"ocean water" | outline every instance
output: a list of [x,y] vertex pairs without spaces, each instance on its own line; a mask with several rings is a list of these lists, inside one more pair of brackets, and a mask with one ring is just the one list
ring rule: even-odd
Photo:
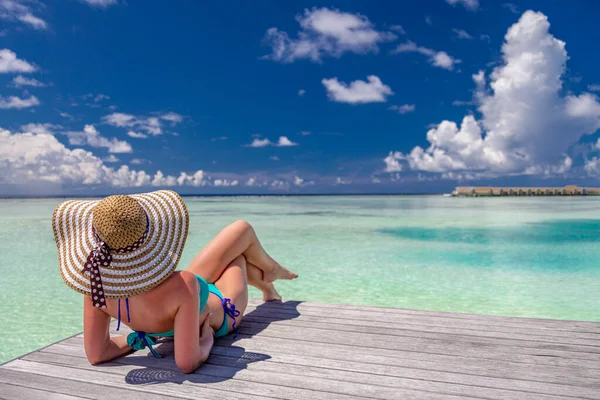
[[[225,225],[242,218],[253,224],[267,251],[282,264],[299,273],[301,278],[292,282],[278,282],[277,287],[285,299],[487,314],[600,321],[600,198],[450,198],[439,196],[338,196],[334,197],[262,197],[184,198],[191,214],[190,231],[180,267],[184,268],[201,248]],[[0,200],[0,363],[82,330],[82,297],[67,287],[60,278],[50,216],[60,199]],[[259,292],[252,288],[251,295],[258,296]]]

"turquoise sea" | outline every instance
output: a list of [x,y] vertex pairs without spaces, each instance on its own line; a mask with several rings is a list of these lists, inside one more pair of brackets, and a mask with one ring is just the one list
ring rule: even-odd
[[[281,294],[288,299],[474,313],[566,319],[600,321],[600,197],[531,198],[452,198],[437,196],[324,196],[320,197],[185,197],[191,216],[190,231],[181,265],[186,266],[198,251],[225,225],[237,219],[245,219],[253,224],[266,249],[281,263],[300,274],[300,280],[277,284]],[[0,363],[82,330],[81,296],[67,287],[60,278],[51,226],[52,211],[61,199],[0,200]],[[251,295],[259,296],[253,288]]]

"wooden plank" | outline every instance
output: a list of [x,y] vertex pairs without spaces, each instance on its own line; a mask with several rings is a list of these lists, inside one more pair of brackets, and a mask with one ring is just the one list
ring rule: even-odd
[[[231,396],[221,398],[229,398],[243,394],[243,399],[248,398],[246,394],[259,398],[267,397],[291,400],[328,400],[332,398],[343,400],[363,398],[404,398],[429,400],[460,399],[466,397],[409,390],[401,388],[375,388],[364,385],[348,385],[334,381],[311,378],[300,379],[291,375],[258,373],[251,371],[212,365],[203,365],[193,374],[182,374],[177,370],[150,367],[138,368],[145,359],[155,361],[147,357],[139,357],[138,364],[127,364],[112,362],[104,364],[103,371],[98,373],[99,367],[90,366],[87,361],[80,358],[54,355],[52,360],[48,359],[48,354],[34,353],[26,356],[32,360],[16,360],[6,365],[5,368],[54,376],[68,375],[72,380],[99,381],[108,384],[123,385],[122,376],[138,383],[135,387],[145,391],[153,387],[165,394],[173,393],[178,397],[195,398],[188,395],[207,393],[207,388],[220,387],[230,391]],[[389,397],[381,397],[381,390]],[[150,383],[160,383],[160,385],[146,385]],[[127,361],[132,362],[131,357],[126,357]],[[371,393],[379,397],[370,397]]]
[[401,337],[388,337],[384,335],[366,335],[354,332],[324,332],[317,328],[310,328],[304,327],[300,329],[294,326],[270,325],[267,330],[263,324],[247,323],[243,321],[239,330],[240,334],[277,337],[323,343],[336,343],[342,340],[347,344],[356,346],[398,350],[410,350],[426,352],[444,352],[443,347],[453,347],[461,351],[467,348],[482,350],[486,349],[493,350],[500,349],[505,352],[518,352],[528,354],[544,354],[554,356],[600,361],[600,347],[555,344],[533,341],[529,342],[503,339],[477,338],[458,338],[441,335],[437,338]]
[[273,309],[295,313],[300,313],[310,315],[329,315],[333,314],[358,320],[386,320],[390,322],[401,322],[408,318],[414,319],[415,317],[427,320],[438,321],[445,325],[454,323],[459,324],[475,324],[493,327],[497,325],[536,329],[550,329],[593,333],[600,334],[600,323],[596,322],[541,319],[465,314],[424,311],[405,310],[401,313],[396,313],[389,311],[394,309],[381,308],[372,310],[368,307],[364,308],[349,309],[336,305],[330,305],[316,306],[309,303],[283,302],[285,303],[274,302],[264,303],[254,300],[249,303],[248,310],[259,307],[265,309]]
[[25,399],[30,400],[76,400],[87,399],[84,397],[79,397],[57,393],[35,389],[28,387],[18,386],[12,384],[0,383],[0,399],[7,400],[21,400]]
[[374,333],[389,336],[402,336],[425,337],[439,337],[439,334],[458,335],[458,339],[466,337],[477,337],[507,339],[562,344],[570,344],[587,346],[600,347],[600,336],[589,338],[578,338],[566,336],[544,335],[538,335],[533,332],[523,334],[510,332],[492,331],[472,330],[454,327],[432,327],[422,326],[417,329],[407,329],[406,325],[402,324],[395,327],[381,327],[378,322],[376,327],[367,324],[363,321],[353,324],[346,324],[346,320],[326,317],[320,318],[300,316],[294,319],[281,319],[279,315],[261,316],[256,316],[251,313],[244,317],[244,323],[249,322],[260,324],[288,325],[321,328],[327,330],[360,332],[369,334]]
[[[321,393],[335,393],[336,398],[340,395],[357,395],[377,399],[389,399],[398,396],[398,390],[402,389],[421,394],[425,393],[429,394],[469,396],[492,399],[523,400],[523,392],[482,387],[477,384],[450,384],[418,379],[401,379],[393,377],[380,378],[375,375],[354,373],[344,371],[287,365],[283,366],[260,362],[240,365],[234,358],[232,365],[204,364],[196,374],[209,375],[226,379],[230,382],[239,380],[255,383],[270,383],[275,382],[286,390],[293,389],[309,389]],[[157,359],[143,355],[133,355],[121,358],[110,364],[113,371],[113,364],[123,364],[123,366],[142,366],[155,369],[158,364],[163,371],[168,370],[175,374],[179,373],[172,357]],[[69,357],[64,355],[38,353],[27,356],[27,360],[41,362],[52,360],[52,365],[76,366],[80,368],[93,368],[82,358]],[[598,391],[579,387],[564,387],[560,385],[554,385],[554,389],[579,396],[581,398],[593,399]],[[527,399],[536,400],[566,399],[558,394],[542,394],[530,389],[527,393]],[[359,376],[368,376],[369,383],[356,382]],[[385,381],[387,385],[377,385],[373,380]]]
[[[528,380],[523,377],[496,377],[419,369],[414,367],[404,368],[370,365],[364,363],[327,360],[319,357],[310,357],[298,352],[294,354],[268,353],[267,357],[246,356],[246,352],[242,348],[228,347],[215,347],[207,363],[226,366],[259,370],[267,372],[278,372],[283,370],[294,375],[323,377],[350,382],[379,386],[398,387],[414,380],[412,390],[423,390],[426,384],[430,391],[435,384],[444,383],[516,391],[568,396],[582,388],[592,389],[600,393],[600,376],[585,378],[570,375],[572,371],[564,369],[555,377],[557,381],[553,383]],[[85,358],[85,354],[82,347],[57,344],[43,351]],[[169,368],[176,368],[172,358],[173,350],[172,341],[159,345],[161,354],[166,355],[170,363]],[[164,367],[162,361],[148,358],[151,354],[147,349],[135,354],[139,356],[147,356],[143,359],[151,364]],[[511,394],[502,394],[502,398],[510,398]],[[116,362],[124,362],[128,360],[121,359]]]
[[[192,376],[156,368],[137,368],[133,366],[124,366],[107,363],[102,366],[91,366],[86,360],[84,368],[75,364],[67,366],[56,363],[37,362],[18,359],[4,365],[0,371],[6,369],[36,374],[54,378],[67,378],[76,386],[83,382],[118,388],[126,388],[137,391],[139,398],[149,393],[179,398],[208,400],[233,398],[237,397],[247,399],[258,400],[266,398],[279,398],[273,395],[270,386],[265,388],[257,395],[250,392],[257,392],[256,388],[251,385],[245,386],[235,382],[219,380],[209,376]],[[44,353],[31,353],[27,357],[35,358]],[[220,387],[225,390],[215,390],[215,387]]]
[[[237,349],[243,348],[249,351],[279,352],[285,354],[304,354],[322,358],[327,360],[354,361],[369,365],[416,367],[423,362],[423,369],[431,369],[443,371],[463,371],[468,374],[478,374],[478,371],[494,371],[504,365],[508,371],[513,371],[520,376],[525,376],[541,367],[556,368],[547,373],[554,375],[560,370],[566,369],[571,373],[578,375],[596,377],[600,376],[600,363],[586,360],[574,360],[555,357],[540,357],[507,353],[498,358],[479,358],[462,355],[452,355],[366,348],[336,344],[326,344],[289,340],[284,338],[254,337],[241,336],[234,340],[229,336],[215,341],[215,347],[228,347],[233,346]],[[60,342],[60,344],[78,347],[83,347],[83,338],[77,337]]]
[[412,315],[420,317],[435,317],[459,319],[467,320],[472,319],[480,321],[488,321],[494,323],[503,322],[512,322],[522,326],[530,323],[536,326],[547,324],[550,327],[563,328],[566,326],[570,328],[581,329],[589,328],[596,332],[600,332],[599,321],[583,321],[541,318],[504,316],[441,311],[421,310],[413,310],[404,308],[390,307],[366,306],[361,306],[346,304],[334,304],[304,301],[300,301],[290,300],[282,302],[270,302],[266,303],[258,298],[249,298],[248,305],[252,307],[262,306],[269,307],[293,309],[297,310],[314,308],[326,311],[331,311],[331,309],[346,311],[355,311],[403,315]]
[[[92,399],[103,400],[107,399],[122,400],[139,400],[140,396],[140,392],[135,390],[130,390],[126,388],[119,388],[85,382],[74,382],[67,379],[39,375],[28,372],[22,372],[0,367],[0,382],[35,389],[43,392],[60,393],[65,395],[80,396],[87,399]],[[164,400],[173,399],[173,396],[169,396],[151,393],[144,393],[143,400]],[[16,397],[20,399],[29,398],[28,397]],[[47,347],[40,351],[45,351]]]
[[[378,329],[391,330],[400,328],[415,331],[442,331],[450,329],[458,333],[471,335],[483,332],[488,334],[497,332],[526,335],[533,335],[541,339],[546,336],[552,337],[600,340],[600,333],[577,332],[547,328],[538,328],[515,326],[506,326],[500,323],[496,324],[474,324],[470,322],[456,321],[445,322],[433,321],[426,317],[405,317],[401,324],[396,321],[378,320],[377,325]],[[245,314],[245,318],[260,318],[284,321],[307,321],[318,322],[336,325],[365,326],[365,320],[339,317],[330,311],[317,314],[306,312],[298,313],[285,309],[277,308],[247,307]]]

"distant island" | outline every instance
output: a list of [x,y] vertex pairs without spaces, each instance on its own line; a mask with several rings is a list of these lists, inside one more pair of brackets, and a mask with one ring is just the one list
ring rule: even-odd
[[593,188],[581,187],[574,185],[568,185],[564,187],[485,187],[459,186],[452,192],[452,196],[457,197],[474,197],[519,196],[577,196],[600,195],[600,188]]

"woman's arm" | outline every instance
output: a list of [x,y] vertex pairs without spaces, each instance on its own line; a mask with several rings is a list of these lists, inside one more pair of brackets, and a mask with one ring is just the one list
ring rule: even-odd
[[111,317],[98,308],[94,307],[90,297],[84,296],[84,346],[87,357],[91,364],[97,364],[108,361],[123,355],[131,351],[133,349],[127,345],[127,335],[117,336],[111,338],[109,332]]
[[185,289],[181,293],[182,302],[175,316],[174,323],[174,346],[175,360],[178,367],[183,373],[192,373],[207,359],[208,354],[200,348],[200,331],[198,311],[199,309],[199,294],[200,288],[197,279],[193,274],[183,271],[180,276],[182,277],[185,283]]

